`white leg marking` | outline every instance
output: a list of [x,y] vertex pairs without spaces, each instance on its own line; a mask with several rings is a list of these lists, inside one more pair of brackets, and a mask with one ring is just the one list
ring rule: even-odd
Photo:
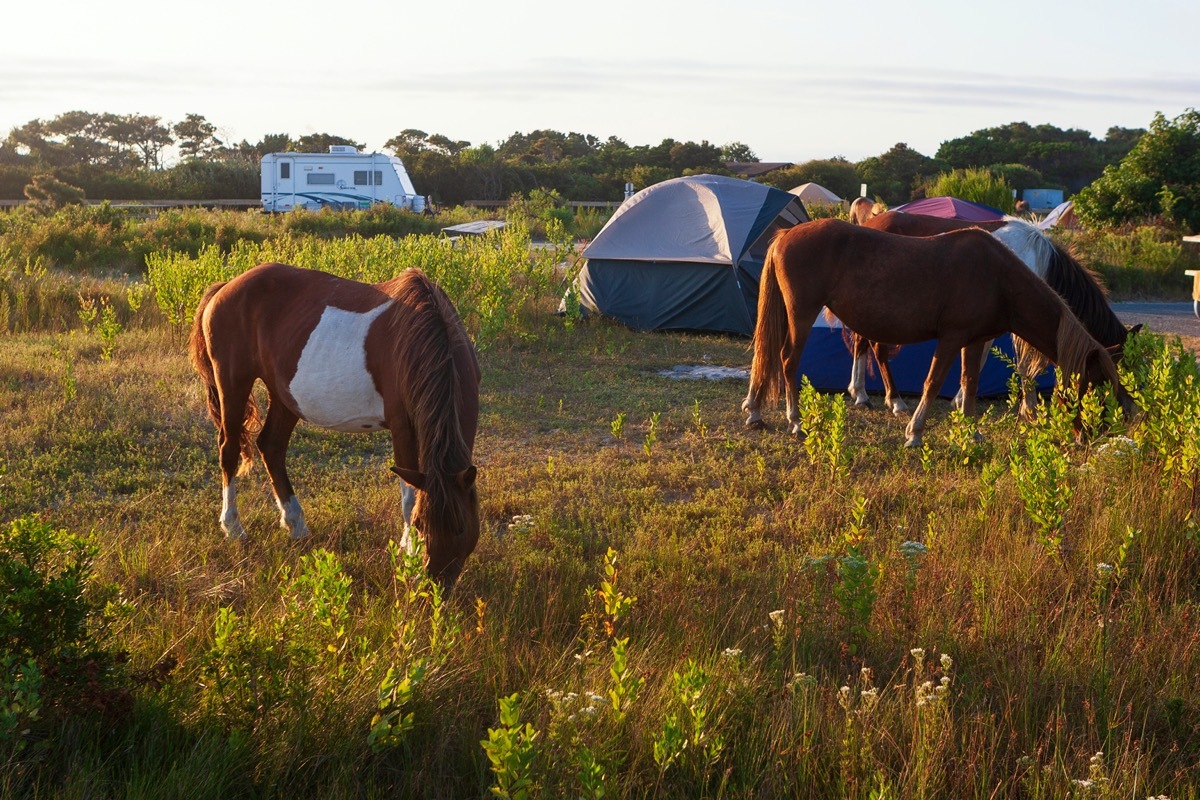
[[853,399],[856,406],[870,406],[869,397],[865,389],[867,361],[867,356],[865,352],[860,356],[856,357],[853,362],[849,392]]
[[246,532],[240,520],[238,511],[235,485],[232,480],[222,490],[222,510],[220,520],[220,526],[227,536],[232,539],[240,539],[246,537]]
[[908,407],[904,401],[898,396],[896,396],[891,403],[891,407],[894,415],[902,415],[908,411]]
[[401,478],[403,531],[400,544],[401,548],[410,553],[414,551],[414,532],[411,526],[412,513],[415,502],[415,490]]
[[280,511],[280,525],[287,530],[293,539],[299,539],[308,536],[310,531],[307,526],[304,513],[296,496],[292,495],[285,504],[277,499],[277,504]]

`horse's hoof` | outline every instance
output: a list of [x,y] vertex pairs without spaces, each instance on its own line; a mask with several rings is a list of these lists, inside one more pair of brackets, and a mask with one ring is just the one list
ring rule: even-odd
[[914,436],[907,438],[904,446],[908,449],[918,449],[922,447],[922,441],[921,437]]
[[221,528],[228,540],[243,540],[247,537],[247,533],[239,521],[229,525],[221,523]]
[[745,425],[749,430],[763,430],[767,427],[761,418],[753,419],[754,418],[746,420]]
[[856,400],[854,403],[854,407],[857,409],[873,409],[873,404],[868,400]]

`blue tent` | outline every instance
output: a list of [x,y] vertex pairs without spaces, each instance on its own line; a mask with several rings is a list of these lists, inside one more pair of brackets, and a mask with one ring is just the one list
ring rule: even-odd
[[701,175],[668,180],[644,189],[625,201],[582,254],[588,259],[578,278],[581,304],[589,311],[610,316],[636,329],[716,331],[751,336],[757,309],[758,286],[767,246],[775,231],[809,220],[800,198],[775,188],[730,177]]
[[[824,391],[845,391],[849,382],[853,360],[844,340],[840,322],[827,322],[823,313],[818,318],[806,342],[799,368],[800,375],[806,376],[815,388]],[[937,343],[934,339],[902,347],[889,361],[898,390],[903,394],[921,394]],[[1000,397],[1008,394],[1008,381],[1013,369],[993,354],[989,354],[981,371],[978,392],[978,397]],[[958,392],[961,372],[959,359],[952,368],[940,392],[940,397],[951,398]],[[883,393],[883,385],[871,357],[872,369],[868,372],[866,387],[868,391]],[[1001,350],[1011,362],[1015,357],[1011,337],[1006,334],[994,341],[993,346]],[[1038,377],[1038,389],[1053,388],[1053,373],[1048,373]]]

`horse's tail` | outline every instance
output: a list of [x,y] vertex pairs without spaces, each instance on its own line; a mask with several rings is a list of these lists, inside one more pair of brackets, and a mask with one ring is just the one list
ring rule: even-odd
[[787,312],[777,273],[780,263],[779,249],[780,235],[776,234],[768,249],[760,282],[756,325],[753,340],[753,355],[750,380],[750,395],[769,402],[775,402],[782,394],[785,383],[781,354],[788,330]]
[[[204,386],[207,410],[211,420],[220,430],[222,419],[219,396],[214,367],[203,328],[203,318],[205,310],[217,292],[225,286],[226,282],[217,282],[208,288],[197,306],[188,345],[189,357]],[[254,462],[254,436],[262,428],[262,414],[252,394],[247,402],[239,445],[241,459],[238,474],[242,475],[249,471]]]

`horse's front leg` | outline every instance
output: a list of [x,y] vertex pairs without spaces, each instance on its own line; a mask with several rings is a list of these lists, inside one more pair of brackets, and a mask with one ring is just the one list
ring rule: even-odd
[[418,532],[413,524],[413,516],[416,500],[416,490],[422,487],[412,482],[420,483],[422,477],[418,469],[419,462],[418,447],[415,433],[406,419],[389,425],[392,434],[394,465],[392,469],[400,478],[402,529],[400,544],[404,551],[410,553],[414,551]]
[[922,437],[930,404],[938,394],[949,372],[960,346],[956,343],[948,343],[944,340],[940,340],[935,350],[930,369],[924,384],[921,399],[906,428],[906,448],[920,448],[922,444]]
[[286,529],[294,540],[305,537],[310,533],[303,511],[287,473],[285,461],[290,438],[298,421],[297,416],[272,396],[265,422],[257,440],[257,445],[271,481],[276,503],[280,513],[280,527]]
[[415,542],[412,533],[412,514],[416,496],[415,489],[401,478],[401,491],[403,527],[400,545],[405,552],[413,552]]

